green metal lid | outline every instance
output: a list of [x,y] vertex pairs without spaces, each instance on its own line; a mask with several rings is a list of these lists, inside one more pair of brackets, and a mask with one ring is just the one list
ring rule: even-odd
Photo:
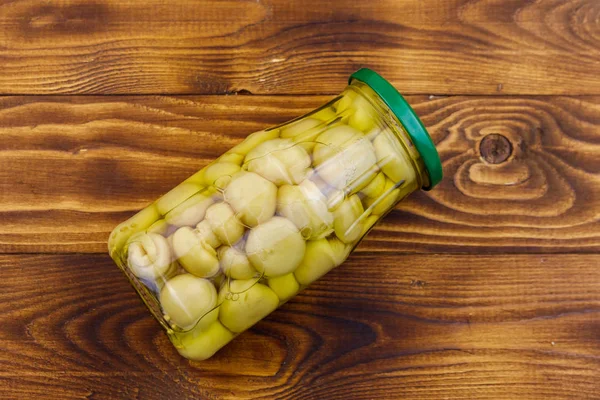
[[349,82],[355,79],[367,84],[374,91],[375,91],[391,110],[402,124],[411,138],[416,148],[421,155],[428,173],[430,182],[429,186],[422,188],[425,190],[430,190],[442,180],[443,174],[441,161],[433,141],[422,123],[414,111],[399,92],[387,81],[377,73],[367,68],[362,68],[351,75]]

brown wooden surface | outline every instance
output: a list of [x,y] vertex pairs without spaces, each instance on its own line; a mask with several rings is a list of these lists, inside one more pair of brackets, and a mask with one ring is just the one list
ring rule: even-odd
[[258,94],[303,93],[338,93],[341,83],[360,66],[371,66],[387,76],[404,93],[465,94],[600,94],[600,30],[598,23],[600,3],[596,0],[378,0],[324,2],[320,0],[289,1],[285,0],[153,0],[146,1],[126,0],[15,0],[0,2],[0,43],[1,47],[0,92],[17,94],[98,93],[169,93],[222,94],[246,91]]
[[[107,236],[114,226],[168,190],[245,137],[247,133],[290,119],[322,104],[328,97],[257,96],[101,97],[6,97],[0,100],[0,124],[3,128],[0,192],[3,206],[0,212],[0,249],[6,252],[66,251],[87,252],[105,252]],[[448,252],[482,251],[491,252],[594,252],[600,250],[600,135],[600,97],[462,97],[434,98],[410,95],[409,100],[421,116],[438,146],[447,178],[433,192],[416,194],[403,203],[363,243],[359,251]],[[482,138],[495,133],[505,136],[515,146],[507,162],[492,165],[482,160],[480,146]]]
[[[3,369],[0,380],[30,395],[30,388],[46,391],[42,398],[86,397],[108,398],[137,396],[146,399],[183,398],[292,398],[296,399],[401,398],[521,398],[542,396],[547,399],[596,398],[600,364],[600,298],[598,294],[600,255],[397,255],[358,254],[248,332],[237,338],[210,361],[191,364],[181,358],[107,256],[101,255],[25,255],[0,257],[4,280],[12,289],[0,295],[2,302],[8,305],[3,317],[11,323],[0,326],[0,364]],[[23,280],[24,272],[39,279]]]
[[[193,0],[168,1],[0,0],[0,172],[0,299],[4,307],[0,327],[0,399],[239,399],[600,399],[600,5],[597,0],[379,0],[375,1]],[[348,75],[361,66],[374,67],[405,93],[437,143],[446,177],[434,191],[418,193],[399,206],[363,241],[351,259],[237,339],[206,363],[190,363],[179,356],[106,253],[106,239],[111,228],[255,130],[286,121],[318,106],[343,89]]]

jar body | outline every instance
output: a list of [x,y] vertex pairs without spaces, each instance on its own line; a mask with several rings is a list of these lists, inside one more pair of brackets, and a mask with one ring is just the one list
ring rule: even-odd
[[180,353],[188,359],[206,360],[236,336],[256,323],[311,283],[342,263],[368,231],[404,197],[423,186],[428,178],[420,156],[402,125],[376,93],[360,81],[353,81],[341,95],[309,114],[275,127],[251,134],[246,139],[141,211],[115,228],[109,239],[109,253],[128,277]]

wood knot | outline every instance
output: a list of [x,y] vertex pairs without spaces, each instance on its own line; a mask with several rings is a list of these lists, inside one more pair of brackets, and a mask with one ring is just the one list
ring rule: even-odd
[[411,280],[410,285],[411,288],[419,288],[421,289],[426,287],[427,283],[428,282],[420,280],[413,280],[415,279]]
[[479,149],[480,150],[480,154],[484,161],[490,164],[499,164],[506,161],[512,153],[513,147],[509,140],[505,137],[499,134],[489,134],[482,139]]

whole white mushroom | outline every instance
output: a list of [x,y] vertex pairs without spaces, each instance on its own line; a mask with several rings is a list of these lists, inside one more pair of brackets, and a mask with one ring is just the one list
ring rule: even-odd
[[312,115],[314,119],[315,118],[326,123],[332,122],[337,116],[335,109],[331,106],[324,108]]
[[357,96],[358,96],[357,92],[356,92],[352,90],[345,90],[340,99],[336,102],[335,107],[338,115],[345,111],[349,109]]
[[196,225],[195,233],[199,240],[204,242],[211,246],[214,249],[218,248],[222,244],[218,237],[216,236],[211,227],[209,222],[205,219]]
[[343,262],[349,254],[351,247],[346,245],[336,238],[330,239],[321,239],[307,242],[305,256],[301,263],[294,273],[295,278],[301,285],[306,286],[318,279]]
[[334,212],[334,229],[337,237],[344,243],[352,243],[360,238],[363,230],[363,224],[359,219],[365,211],[358,195],[352,195],[344,200],[339,207]]
[[305,250],[305,242],[296,226],[288,219],[281,217],[273,217],[273,218],[251,230],[248,236],[245,249],[249,259],[256,270],[268,277],[274,277],[284,275],[293,271],[303,259]]
[[355,141],[363,137],[360,131],[357,130],[344,124],[337,124],[320,134],[317,139],[318,143],[314,150],[313,156],[315,164],[320,165],[337,154],[342,150]]
[[229,162],[224,162],[220,161],[212,164],[206,167],[204,174],[204,180],[207,185],[213,185],[220,188],[225,183],[222,178],[225,177],[229,178],[241,170],[240,165],[235,163]]
[[409,182],[415,179],[415,172],[413,167],[409,161],[405,158],[405,151],[394,133],[388,129],[381,131],[373,141],[377,161],[381,169],[392,182],[399,182],[403,180]]
[[295,277],[293,272],[282,276],[281,276],[268,279],[268,286],[273,290],[280,300],[280,302],[286,302],[300,291],[300,286]]
[[226,276],[235,279],[249,279],[255,276],[257,272],[250,263],[245,253],[234,247],[228,246],[223,246],[218,249],[218,254],[222,270]]
[[329,235],[333,230],[333,214],[328,210],[327,199],[312,180],[307,179],[298,185],[284,185],[279,188],[278,193],[278,199],[277,212],[282,216],[292,221],[301,232],[306,239],[317,239]]
[[170,211],[191,197],[195,194],[200,192],[203,188],[202,186],[191,182],[183,182],[165,194],[156,201],[156,205],[159,211],[162,215],[166,215]]
[[391,180],[386,179],[384,189],[375,197],[368,197],[363,200],[365,209],[369,209],[372,205],[370,212],[377,215],[382,215],[386,213],[393,208],[396,203],[400,200],[400,196],[401,192]]
[[277,187],[273,183],[256,173],[241,171],[233,176],[231,181],[228,185],[224,192],[224,198],[231,206],[236,213],[238,218],[247,226],[253,227],[270,219],[275,214],[277,197]]
[[121,251],[123,247],[133,235],[146,230],[158,221],[161,217],[155,204],[151,204],[114,228],[109,237],[108,244],[109,253],[113,258],[117,252]]
[[127,248],[127,261],[129,269],[136,277],[153,281],[169,277],[175,270],[173,263],[174,259],[170,248],[166,238],[156,233],[138,233],[130,238]]
[[171,225],[179,227],[184,226],[194,226],[203,220],[206,211],[209,206],[214,203],[214,201],[211,194],[206,191],[193,195],[189,198],[178,205],[166,214],[165,217],[166,222]]
[[321,120],[313,118],[304,118],[300,120],[283,128],[280,134],[281,138],[292,138],[305,134],[323,123]]
[[386,178],[384,173],[380,172],[372,179],[370,183],[361,190],[362,194],[368,197],[375,198],[379,196],[384,190],[386,182]]
[[312,153],[313,150],[316,143],[316,139],[327,127],[323,122],[315,118],[305,118],[283,129],[281,136],[283,138],[289,138],[300,146],[305,149],[308,154]]
[[205,329],[195,329],[180,336],[180,345],[176,347],[179,353],[186,358],[197,361],[203,361],[211,357],[234,338],[234,334],[227,329],[217,320]]
[[351,114],[349,118],[348,124],[354,128],[365,133],[366,133],[373,129],[378,121],[377,113],[367,99],[361,95],[357,95],[350,107],[351,109]]
[[174,232],[172,240],[173,250],[178,262],[188,272],[196,276],[206,278],[215,276],[219,271],[219,263],[216,252],[212,247],[202,240],[197,230],[187,227],[183,227]]
[[210,280],[193,276],[189,274],[183,274],[170,279],[161,290],[159,299],[164,314],[168,316],[169,321],[181,328],[187,330],[196,327],[203,330],[217,320],[218,316],[217,300],[218,298],[216,289]]
[[258,174],[279,186],[283,184],[296,184],[302,181],[308,173],[311,162],[310,156],[303,147],[295,143],[289,139],[274,139],[265,142],[259,145],[247,154],[244,164],[248,171],[253,172]]
[[230,205],[224,202],[211,205],[207,210],[205,218],[208,222],[212,230],[220,242],[229,245],[235,244],[243,235],[245,230],[244,226],[236,217],[235,212]]
[[267,129],[269,130],[258,131],[253,133],[249,135],[240,143],[235,146],[229,150],[230,153],[233,152],[237,154],[246,155],[253,149],[260,144],[266,141],[278,138],[280,133],[279,129]]
[[260,283],[253,279],[248,280],[235,280],[224,286],[219,293],[219,301],[220,307],[219,318],[222,324],[232,332],[236,333],[244,331],[262,319],[276,309],[279,304],[279,299],[275,293],[267,286]]
[[354,129],[344,125],[340,125],[325,132],[319,136],[313,154],[316,165],[316,171],[328,184],[338,189],[342,189],[351,187],[354,192],[365,186],[376,176],[377,161],[372,143],[365,137]]

